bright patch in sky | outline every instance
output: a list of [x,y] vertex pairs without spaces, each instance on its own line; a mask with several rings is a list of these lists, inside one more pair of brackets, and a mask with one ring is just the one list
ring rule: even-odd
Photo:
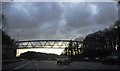
[[43,52],[44,53],[51,53],[59,55],[63,52],[64,49],[52,49],[48,48],[50,49],[46,48],[35,48],[33,49],[17,49],[17,53],[16,56],[18,56],[22,53],[24,53],[28,51]]
[[94,15],[97,14],[97,6],[96,6],[92,4],[90,4],[92,14]]

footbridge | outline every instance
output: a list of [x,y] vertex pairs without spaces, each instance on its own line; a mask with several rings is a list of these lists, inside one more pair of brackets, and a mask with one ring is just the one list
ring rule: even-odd
[[17,41],[16,43],[17,47],[15,47],[19,49],[32,48],[67,48],[65,47],[70,48],[80,48],[81,44],[82,46],[82,41],[72,40],[26,40],[24,41]]
[[40,48],[45,49],[43,48],[47,49],[45,48],[50,49],[64,49],[63,54],[70,55],[74,55],[82,53],[81,52],[82,41],[72,40],[25,40],[23,41],[19,41],[15,42],[17,46],[16,47],[17,51],[18,49],[17,53],[22,53],[18,50],[23,49],[27,49]]

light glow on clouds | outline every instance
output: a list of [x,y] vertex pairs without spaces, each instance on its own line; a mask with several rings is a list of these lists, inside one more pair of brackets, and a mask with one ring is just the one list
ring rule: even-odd
[[92,3],[90,6],[91,7],[91,11],[93,15],[97,14],[97,6],[93,5]]

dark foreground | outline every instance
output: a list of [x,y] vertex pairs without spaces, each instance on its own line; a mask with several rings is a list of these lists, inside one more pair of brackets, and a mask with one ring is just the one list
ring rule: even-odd
[[99,62],[81,62],[75,61],[71,63],[68,65],[58,65],[57,66],[56,61],[40,61],[34,60],[28,61],[29,60],[24,60],[19,62],[8,64],[3,65],[2,68],[3,68],[2,71],[21,71],[25,70],[23,71],[27,70],[40,71],[40,69],[44,69],[42,70],[47,69],[118,69],[116,70],[120,69],[120,65],[105,65]]

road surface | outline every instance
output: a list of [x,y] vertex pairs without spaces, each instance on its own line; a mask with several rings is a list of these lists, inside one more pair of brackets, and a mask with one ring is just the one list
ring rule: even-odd
[[40,69],[120,69],[120,66],[118,65],[103,65],[102,63],[96,62],[83,62],[75,61],[71,63],[68,65],[58,65],[57,66],[56,61],[39,61],[35,60],[27,61],[29,60],[24,60],[22,61],[10,64],[4,65],[3,65],[2,69],[3,67],[3,71],[5,70],[10,71],[19,71],[29,69],[33,70],[32,69],[35,71],[40,71]]

